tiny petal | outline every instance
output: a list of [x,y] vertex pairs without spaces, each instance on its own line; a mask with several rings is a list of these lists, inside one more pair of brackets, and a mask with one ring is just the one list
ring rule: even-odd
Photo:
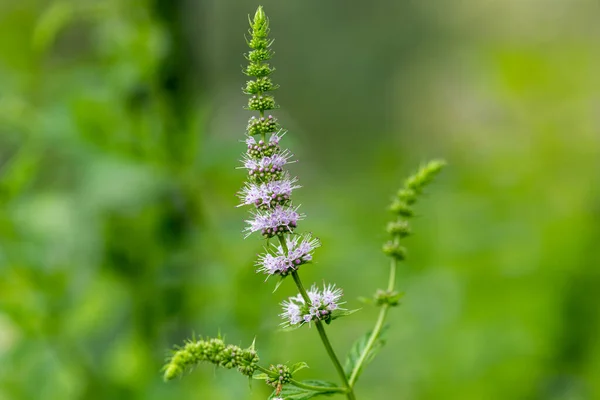
[[249,182],[240,192],[239,196],[241,200],[241,205],[253,205],[258,208],[265,209],[274,207],[277,205],[284,205],[288,203],[293,191],[301,186],[295,184],[298,180],[295,178],[290,178],[288,174],[284,174],[282,179],[278,180],[260,183]]
[[293,271],[298,269],[298,267],[311,261],[312,259],[312,253],[320,244],[319,240],[309,235],[298,235],[287,243],[288,250],[287,254],[282,247],[274,245],[268,250],[272,251],[259,256],[257,263],[257,271],[270,275],[276,274],[286,276]]
[[265,211],[261,210],[257,211],[253,214],[254,219],[247,220],[248,226],[245,230],[247,232],[246,237],[252,233],[260,230],[265,237],[272,237],[277,234],[288,233],[292,232],[297,225],[297,221],[303,219],[303,215],[298,213],[297,208],[285,207],[278,205],[274,208]]
[[275,152],[276,148],[272,146],[263,149],[262,147],[262,141],[258,145],[261,149],[259,150],[249,150],[249,153],[244,156],[243,161],[243,168],[247,169],[252,181],[257,183],[261,183],[282,180],[284,175],[283,171],[283,167],[290,162],[289,160],[293,155],[287,150],[280,152]]
[[306,304],[303,298],[299,295],[291,297],[282,303],[283,311],[280,315],[284,320],[283,325],[290,326],[306,323],[316,320],[329,320],[331,317],[331,311],[339,309],[342,302],[340,301],[343,294],[342,290],[332,285],[323,286],[323,290],[319,290],[315,284],[307,292],[308,296],[310,300],[310,304]]

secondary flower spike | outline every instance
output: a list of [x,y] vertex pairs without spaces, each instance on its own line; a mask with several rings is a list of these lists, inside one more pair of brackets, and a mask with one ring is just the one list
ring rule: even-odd
[[259,360],[258,356],[253,346],[247,349],[243,349],[237,346],[225,344],[221,338],[211,338],[203,339],[201,338],[197,340],[190,340],[182,347],[173,352],[164,368],[164,380],[171,380],[183,374],[185,370],[190,369],[200,362],[206,362],[229,369],[233,368],[237,368],[239,372],[247,376],[252,376]]

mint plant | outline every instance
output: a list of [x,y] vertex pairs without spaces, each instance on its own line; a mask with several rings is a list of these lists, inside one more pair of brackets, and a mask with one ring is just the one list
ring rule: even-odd
[[279,87],[270,78],[274,69],[268,62],[272,57],[269,20],[260,6],[250,22],[250,38],[246,40],[251,50],[246,56],[249,63],[244,71],[250,78],[243,91],[249,96],[247,109],[259,113],[250,118],[246,130],[246,150],[241,167],[247,170],[247,181],[239,194],[241,205],[252,207],[251,216],[247,221],[246,237],[258,232],[266,240],[265,251],[256,262],[257,272],[277,279],[276,288],[290,277],[299,292],[282,303],[282,325],[286,328],[314,327],[332,364],[339,376],[340,384],[317,380],[299,380],[296,375],[308,365],[302,361],[293,365],[279,364],[261,365],[254,343],[245,349],[225,342],[222,337],[193,339],[174,351],[164,369],[164,380],[171,380],[201,362],[210,363],[228,369],[236,368],[240,373],[252,379],[261,380],[273,387],[272,400],[308,399],[321,395],[343,394],[349,400],[356,399],[354,388],[364,367],[373,360],[385,343],[383,332],[389,310],[398,305],[401,295],[396,289],[396,273],[398,262],[404,260],[407,252],[400,242],[411,234],[409,220],[414,215],[413,206],[425,188],[444,166],[444,162],[437,160],[429,162],[408,178],[395,197],[390,207],[395,219],[389,223],[387,229],[391,239],[383,246],[384,253],[390,257],[390,269],[387,287],[377,291],[369,301],[379,309],[379,314],[373,329],[357,340],[350,350],[343,367],[332,346],[325,326],[353,312],[344,308],[343,291],[333,284],[325,284],[321,287],[314,284],[307,290],[300,276],[303,265],[312,262],[314,252],[321,243],[309,233],[297,233],[298,223],[305,217],[292,202],[292,192],[299,187],[297,178],[291,177],[285,167],[293,158],[292,153],[279,145],[285,133],[275,116],[265,114],[279,107],[271,93]]

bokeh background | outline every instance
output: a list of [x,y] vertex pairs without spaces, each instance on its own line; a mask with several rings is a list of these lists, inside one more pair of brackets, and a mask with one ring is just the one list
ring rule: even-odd
[[[402,266],[398,286],[407,293],[401,306],[391,313],[387,347],[360,379],[357,392],[359,399],[600,399],[600,5],[597,0],[410,1],[264,0],[263,4],[272,22],[280,120],[289,131],[285,139],[300,161],[291,167],[303,186],[294,196],[308,217],[299,229],[315,233],[323,242],[315,264],[302,270],[305,282],[335,282],[344,288],[349,308],[363,307],[361,311],[329,326],[334,346],[342,358],[354,340],[372,326],[376,311],[356,300],[385,285],[388,261],[381,253],[388,203],[405,176],[430,157],[444,157],[450,165],[419,205],[407,262]],[[242,93],[246,22],[259,3],[228,0],[0,0],[0,399],[266,399],[269,388],[230,372],[202,365],[192,375],[165,385],[159,373],[168,349],[193,334],[226,334],[228,341],[246,346],[254,339],[265,363],[306,361],[311,366],[298,377],[337,380],[314,330],[278,331],[278,302],[295,291],[288,281],[273,295],[273,283],[254,273],[253,263],[263,241],[241,238],[247,211],[234,206],[245,173],[237,169],[248,114]]]

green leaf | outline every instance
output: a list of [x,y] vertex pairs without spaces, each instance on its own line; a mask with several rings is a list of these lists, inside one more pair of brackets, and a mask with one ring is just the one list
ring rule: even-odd
[[[316,391],[308,389],[301,388],[288,384],[283,387],[278,396],[275,390],[268,399],[274,399],[278,397],[282,398],[286,400],[303,400],[310,399],[317,396],[322,395],[330,395],[339,392],[333,391],[330,392],[326,391]],[[326,388],[330,387],[335,389],[336,385],[329,382],[318,380],[307,380],[300,382],[304,384]]]
[[307,368],[309,368],[308,364],[304,362],[298,362],[291,366],[290,370],[292,374],[292,375],[298,371]]
[[274,294],[283,282],[285,277],[280,277],[279,281],[277,282],[273,291]]
[[[348,354],[344,368],[347,376],[350,377],[362,354],[365,350],[372,332],[370,331],[355,341]],[[386,325],[379,333],[375,339],[373,345],[367,354],[359,369],[357,376],[358,377],[362,371],[365,365],[371,362],[384,346],[386,342],[384,338],[385,331],[388,329]]]
[[294,325],[289,325],[278,329],[278,331],[285,332],[289,332],[294,331],[300,328],[305,325],[307,324],[303,322],[302,323]]
[[326,321],[328,324],[332,321],[339,318],[343,317],[348,316],[360,310],[361,309],[357,309],[353,310],[336,310],[332,312],[331,317]]

